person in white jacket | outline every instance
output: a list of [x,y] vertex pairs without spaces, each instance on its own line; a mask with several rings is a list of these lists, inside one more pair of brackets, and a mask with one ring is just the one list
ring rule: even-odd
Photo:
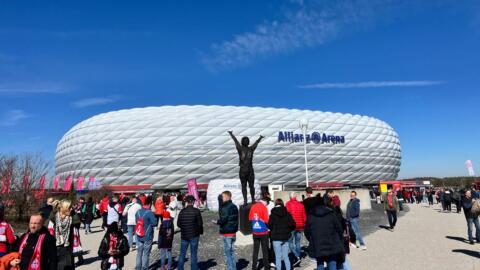
[[138,202],[136,197],[134,197],[130,203],[126,205],[125,209],[123,212],[124,217],[126,214],[127,218],[128,238],[128,243],[132,250],[133,250],[137,247],[135,247],[135,243],[133,240],[136,222],[136,213],[141,209],[141,205]]
[[181,206],[178,201],[176,195],[175,196],[174,194],[170,196],[170,202],[168,205],[167,211],[169,212],[171,217],[172,223],[173,223],[175,224],[174,229],[175,227],[175,231],[179,231],[179,227],[177,225],[177,215],[181,207]]

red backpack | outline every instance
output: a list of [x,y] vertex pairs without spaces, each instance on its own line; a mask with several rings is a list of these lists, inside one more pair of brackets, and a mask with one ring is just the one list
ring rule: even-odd
[[140,217],[138,217],[137,222],[135,229],[135,234],[140,237],[144,237],[145,236],[144,223],[144,217],[147,212],[145,210],[145,213]]

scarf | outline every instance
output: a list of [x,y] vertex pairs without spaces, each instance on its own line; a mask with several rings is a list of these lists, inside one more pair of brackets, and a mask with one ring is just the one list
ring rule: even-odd
[[[118,239],[116,235],[112,233],[109,236],[109,251],[118,250],[117,243],[118,245]],[[118,261],[114,256],[110,256],[109,260],[108,261],[110,264],[109,270],[113,270],[118,268]]]
[[70,243],[69,242],[70,229],[72,221],[72,217],[70,216],[66,216],[66,217],[62,219],[59,212],[55,216],[55,230],[56,246],[63,246],[68,247]]
[[[31,258],[29,263],[28,270],[40,270],[41,262],[41,255],[43,243],[45,238],[45,234],[44,233],[39,236],[36,244],[34,250],[34,252]],[[19,249],[19,252],[21,255],[27,243],[28,238],[30,234],[28,232],[21,242]]]
[[389,208],[392,209],[393,207],[393,194],[388,194],[387,196],[387,200]]

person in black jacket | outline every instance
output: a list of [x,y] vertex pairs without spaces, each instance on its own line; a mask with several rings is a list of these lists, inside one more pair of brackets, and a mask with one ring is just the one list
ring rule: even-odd
[[236,262],[234,244],[236,240],[236,234],[238,230],[238,223],[239,215],[237,206],[231,201],[232,195],[230,191],[225,191],[221,194],[222,198],[222,206],[219,210],[219,218],[217,222],[216,222],[219,226],[219,231],[222,237],[224,245],[224,251],[227,267],[228,270],[236,270]]
[[178,266],[178,270],[183,270],[184,268],[185,258],[188,247],[190,244],[191,262],[191,270],[197,270],[197,255],[199,239],[201,234],[203,234],[203,222],[201,214],[199,210],[193,206],[195,199],[193,196],[189,195],[185,198],[187,204],[185,208],[179,213],[177,226],[181,229],[181,246],[179,259]]
[[320,200],[319,203],[310,213],[307,217],[306,225],[304,233],[309,242],[308,250],[310,257],[313,257],[317,259],[317,269],[323,269],[324,262],[327,262],[328,268],[330,270],[336,270],[337,265],[342,265],[344,261],[343,230],[339,220],[332,210],[326,207]]
[[[29,224],[29,228],[28,232],[22,235],[13,245],[13,250],[20,252],[20,259],[16,259],[11,262],[11,266],[16,266],[21,270],[26,270],[35,266],[40,267],[37,269],[46,270],[57,270],[57,256],[55,244],[55,238],[51,236],[46,227],[43,226],[43,213],[39,213],[31,216]],[[40,255],[40,261],[31,258],[38,252]],[[39,242],[41,238],[43,242]]]
[[119,230],[117,221],[112,223],[112,224],[108,226],[107,231],[101,241],[100,246],[98,252],[99,257],[102,259],[101,266],[101,270],[116,269],[121,270],[124,265],[124,258],[129,252],[130,247],[129,247],[127,238],[124,235],[121,230]]
[[295,230],[296,226],[295,222],[293,218],[287,210],[284,205],[283,200],[277,199],[275,202],[275,206],[272,210],[269,219],[268,226],[270,230],[270,237],[272,241],[276,260],[275,263],[277,270],[282,270],[282,259],[286,270],[290,270],[291,266],[289,258],[289,240],[291,236],[291,233]]

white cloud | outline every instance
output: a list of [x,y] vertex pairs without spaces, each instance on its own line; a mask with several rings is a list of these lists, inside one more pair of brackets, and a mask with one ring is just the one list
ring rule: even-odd
[[267,21],[256,26],[254,31],[246,32],[235,36],[230,40],[212,44],[209,52],[202,54],[202,61],[210,71],[225,70],[248,65],[257,60],[274,54],[285,53],[308,47],[319,46],[335,38],[346,29],[353,29],[355,25],[362,29],[369,25],[372,17],[383,8],[388,5],[389,1],[368,0],[348,1],[332,1],[313,0],[309,1],[291,1],[295,4],[293,8],[287,8],[281,19],[277,20]]
[[398,87],[416,87],[437,85],[445,83],[444,81],[419,80],[421,81],[376,81],[354,82],[346,82],[326,83],[322,83],[303,85],[298,86],[298,88],[311,89],[333,89],[356,88],[375,88]]
[[18,122],[26,118],[31,117],[22,110],[17,109],[13,110],[10,110],[4,113],[0,120],[0,126],[13,126],[17,124],[18,124]]
[[21,95],[44,94],[61,94],[66,93],[70,91],[71,87],[68,86],[62,83],[51,83],[38,82],[34,83],[0,83],[0,95]]
[[103,105],[113,103],[119,100],[121,98],[118,96],[111,96],[107,97],[97,97],[81,99],[76,101],[72,103],[72,106],[76,108],[82,108],[94,106]]

